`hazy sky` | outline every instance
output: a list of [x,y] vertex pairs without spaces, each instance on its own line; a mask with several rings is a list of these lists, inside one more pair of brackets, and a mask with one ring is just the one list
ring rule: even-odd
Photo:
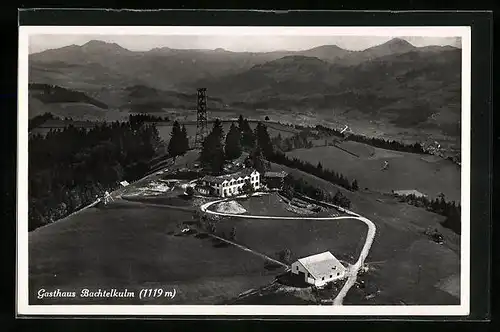
[[439,45],[450,45],[460,47],[460,37],[427,37],[413,36],[409,37],[401,36],[386,37],[372,36],[255,36],[221,36],[171,35],[167,36],[153,35],[90,35],[75,34],[71,35],[31,35],[29,41],[30,54],[48,49],[58,48],[73,44],[82,45],[91,40],[99,40],[116,43],[125,48],[136,51],[143,51],[158,47],[167,47],[177,49],[212,49],[221,48],[231,51],[244,51],[259,52],[279,50],[303,50],[322,45],[334,45],[351,50],[362,50],[385,42],[395,37],[403,38],[416,46]]

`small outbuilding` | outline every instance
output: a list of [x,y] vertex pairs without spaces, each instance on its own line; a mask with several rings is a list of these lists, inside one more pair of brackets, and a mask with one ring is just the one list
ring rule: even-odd
[[291,265],[291,272],[302,277],[306,283],[319,287],[323,286],[329,282],[344,278],[346,273],[346,269],[338,259],[331,253],[328,251],[322,253],[298,259],[298,260]]

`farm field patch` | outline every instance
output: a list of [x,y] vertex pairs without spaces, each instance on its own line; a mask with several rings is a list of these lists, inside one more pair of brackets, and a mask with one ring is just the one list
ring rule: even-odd
[[[321,162],[323,167],[334,170],[343,174],[352,180],[357,178],[360,188],[368,188],[374,191],[389,193],[393,190],[417,190],[433,198],[444,192],[446,199],[460,201],[460,168],[449,160],[437,160],[428,156],[387,150],[376,148],[355,142],[343,142],[339,146],[360,156],[358,158],[333,146],[320,146],[309,149],[299,149],[288,152],[287,156],[314,163]],[[386,160],[389,165],[387,170],[381,170]]]
[[234,241],[256,251],[277,259],[278,252],[287,249],[291,251],[291,260],[327,251],[331,251],[338,258],[349,263],[354,263],[358,257],[365,240],[367,231],[366,225],[353,219],[331,220],[282,220],[278,219],[274,220],[248,219],[232,217],[224,217],[216,223],[216,235],[229,235],[234,226],[236,234]]

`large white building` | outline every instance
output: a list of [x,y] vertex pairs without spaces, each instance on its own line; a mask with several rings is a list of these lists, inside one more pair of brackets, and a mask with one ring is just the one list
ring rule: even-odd
[[335,256],[328,251],[322,253],[298,259],[298,260],[291,265],[291,272],[295,274],[303,277],[305,282],[312,285],[320,287],[325,285],[327,283],[335,280],[342,279],[345,275],[346,269],[338,259],[334,257]]
[[200,188],[204,193],[208,193],[208,188],[216,195],[222,197],[227,197],[236,195],[241,193],[244,185],[247,180],[253,187],[254,190],[260,189],[261,185],[260,173],[254,169],[244,169],[235,173],[218,176],[212,176],[208,175],[202,178],[200,182]]

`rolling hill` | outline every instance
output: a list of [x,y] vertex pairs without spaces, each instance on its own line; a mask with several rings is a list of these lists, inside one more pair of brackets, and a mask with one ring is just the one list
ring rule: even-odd
[[[114,109],[148,112],[158,112],[164,108],[193,109],[195,105],[195,88],[203,86],[208,88],[212,109],[235,108],[245,110],[266,109],[285,110],[289,112],[309,111],[316,114],[331,113],[333,109],[354,119],[359,117],[371,120],[383,121],[402,128],[436,128],[452,135],[459,135],[461,50],[451,46],[436,46],[416,47],[402,39],[395,38],[383,44],[360,51],[346,50],[334,45],[325,45],[302,51],[282,51],[258,53],[244,52],[233,52],[221,49],[212,50],[156,48],[146,52],[130,51],[116,44],[97,41],[91,41],[81,46],[73,45],[30,55],[30,82],[56,85],[82,92]],[[126,89],[141,87],[155,94],[142,96],[131,94]]]
[[195,85],[206,86],[208,90],[226,100],[243,103],[249,108],[302,109],[311,109],[317,112],[325,111],[330,112],[332,108],[348,111],[356,111],[368,117],[376,118],[385,117],[396,125],[403,127],[411,127],[425,122],[429,124],[439,122],[453,123],[460,120],[461,80],[461,52],[457,49],[446,49],[439,52],[413,50],[409,52],[388,55],[365,61],[355,66],[346,66],[329,63],[314,57],[290,56],[258,65],[242,73],[221,77],[217,79],[197,81]]
[[[125,78],[161,89],[172,89],[179,84],[204,79],[211,79],[225,75],[241,73],[257,65],[289,56],[300,56],[315,57],[324,61],[341,65],[356,65],[368,60],[384,56],[404,53],[417,49],[438,51],[442,48],[446,49],[451,47],[418,48],[401,39],[393,39],[383,44],[360,51],[352,51],[343,49],[335,45],[325,45],[302,51],[281,51],[257,53],[253,52],[233,52],[221,49],[210,50],[157,48],[147,51],[130,51],[116,44],[93,40],[81,46],[73,45],[32,54],[29,56],[30,66],[30,80],[37,83],[43,71],[47,70],[64,75],[69,75],[75,71],[81,71],[84,66],[88,72],[103,78],[105,84],[114,77],[121,79]],[[65,86],[66,77],[62,76],[59,82],[41,82]],[[58,79],[49,75],[53,80]]]

